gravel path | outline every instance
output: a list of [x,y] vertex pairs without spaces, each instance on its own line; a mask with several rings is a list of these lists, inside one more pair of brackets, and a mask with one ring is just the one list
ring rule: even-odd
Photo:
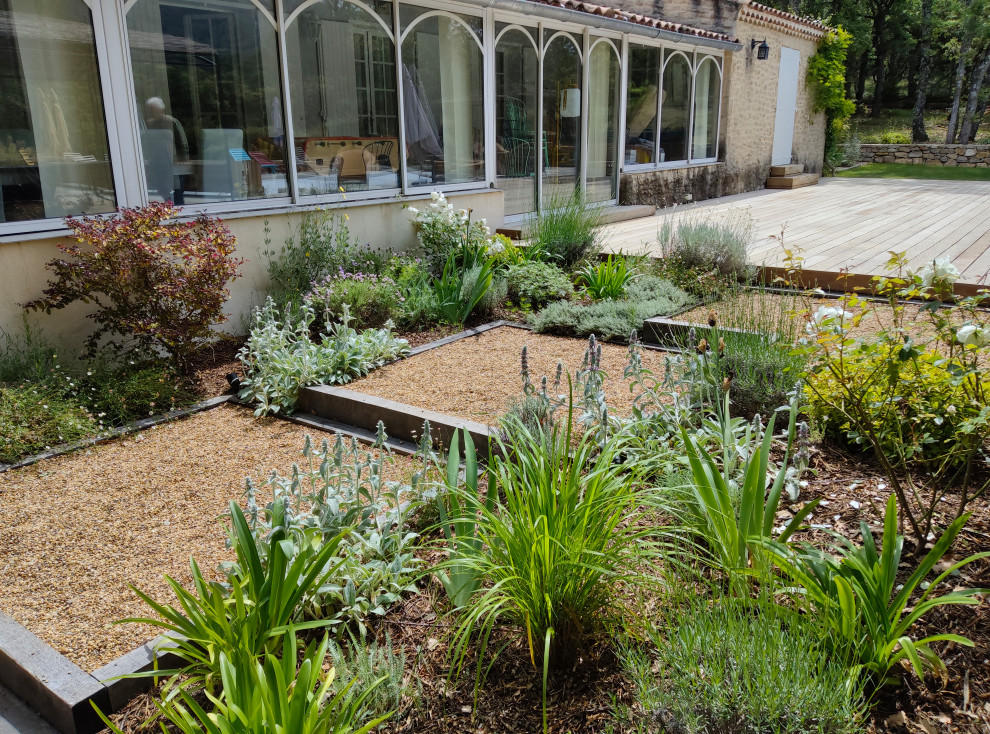
[[[248,409],[227,405],[85,451],[48,460],[23,469],[0,474],[0,608],[85,670],[94,670],[156,636],[154,628],[138,625],[112,625],[113,620],[131,616],[147,616],[147,609],[127,586],[131,583],[157,599],[171,598],[163,573],[189,584],[189,557],[194,555],[204,572],[212,572],[220,561],[231,558],[220,519],[230,499],[240,499],[247,474],[264,480],[274,468],[285,474],[299,458],[306,428],[275,419],[256,419]],[[397,456],[387,478],[402,479],[410,468],[406,459]]]
[[[537,385],[544,374],[552,382],[558,359],[572,372],[580,367],[587,344],[587,340],[544,335],[513,327],[501,327],[392,364],[348,385],[349,389],[488,424],[494,424],[513,400],[521,396],[520,358],[523,345],[527,345],[531,379]],[[608,377],[605,384],[608,403],[618,415],[629,415],[633,397],[622,375],[628,361],[627,348],[621,345],[603,344],[602,363]],[[664,354],[644,349],[643,364],[659,376],[663,374]]]

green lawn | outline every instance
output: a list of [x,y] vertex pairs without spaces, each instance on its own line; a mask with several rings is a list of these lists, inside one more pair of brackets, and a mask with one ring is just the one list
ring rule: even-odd
[[[880,116],[856,115],[850,120],[851,136],[863,143],[880,143],[889,144],[911,141],[911,124],[913,113],[911,109],[894,109],[885,111]],[[947,131],[948,110],[926,110],[925,115],[926,127],[931,143],[944,143]],[[985,124],[980,127],[974,143],[990,143],[990,128]]]
[[985,180],[990,181],[990,168],[971,168],[949,167],[919,164],[879,164],[874,163],[859,166],[836,173],[838,177],[861,178],[887,178],[910,179],[943,180]]

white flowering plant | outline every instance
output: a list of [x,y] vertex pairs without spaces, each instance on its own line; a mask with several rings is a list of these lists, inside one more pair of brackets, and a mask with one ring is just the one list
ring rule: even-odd
[[441,192],[433,191],[428,205],[422,209],[410,206],[406,207],[413,216],[420,244],[425,252],[427,261],[434,275],[441,275],[449,255],[466,245],[473,248],[488,248],[492,242],[492,235],[485,219],[473,219],[471,209],[456,209]]
[[[985,479],[990,459],[990,316],[980,307],[990,296],[986,288],[969,297],[954,297],[954,285],[961,275],[949,259],[939,258],[912,272],[903,254],[894,254],[888,263],[889,274],[874,279],[874,290],[883,300],[849,294],[834,307],[822,307],[807,316],[806,335],[798,349],[812,360],[804,378],[810,409],[826,433],[871,452],[886,475],[898,501],[901,516],[909,526],[919,552],[932,531],[937,507],[948,501],[956,518],[964,515],[968,502],[990,490],[990,482]],[[867,316],[880,327],[857,330]]]

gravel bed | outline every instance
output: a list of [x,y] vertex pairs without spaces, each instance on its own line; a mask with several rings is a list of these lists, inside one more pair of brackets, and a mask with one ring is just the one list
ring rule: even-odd
[[[148,610],[128,587],[132,584],[158,599],[172,599],[162,574],[169,574],[185,585],[190,582],[189,558],[194,555],[204,572],[213,572],[220,561],[233,558],[227,549],[221,519],[230,499],[241,499],[246,475],[264,480],[274,468],[285,474],[299,458],[305,433],[314,431],[280,420],[254,417],[248,409],[227,405],[77,453],[59,457],[0,475],[0,576],[3,586],[0,608],[85,670],[95,670],[157,635],[153,627],[141,625],[113,625],[115,619],[147,615]],[[408,459],[397,456],[386,477],[400,480],[411,471]]]
[[[527,344],[531,378],[537,386],[542,375],[547,375],[552,382],[558,359],[572,372],[580,367],[587,344],[587,340],[544,335],[513,327],[500,327],[409,358],[380,369],[346,387],[360,392],[491,425],[495,423],[513,401],[521,396],[520,358],[522,346]],[[627,347],[603,343],[602,365],[608,376],[605,387],[608,404],[619,415],[629,415],[633,398],[628,383],[621,377],[628,361]],[[660,376],[663,372],[665,353],[644,349],[643,364]]]

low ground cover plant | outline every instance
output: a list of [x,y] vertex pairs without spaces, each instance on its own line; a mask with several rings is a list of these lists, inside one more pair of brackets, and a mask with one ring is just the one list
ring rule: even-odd
[[506,280],[508,284],[508,297],[523,308],[537,310],[551,302],[569,299],[574,289],[571,280],[563,270],[553,264],[536,260],[530,260],[509,266],[506,271]]

